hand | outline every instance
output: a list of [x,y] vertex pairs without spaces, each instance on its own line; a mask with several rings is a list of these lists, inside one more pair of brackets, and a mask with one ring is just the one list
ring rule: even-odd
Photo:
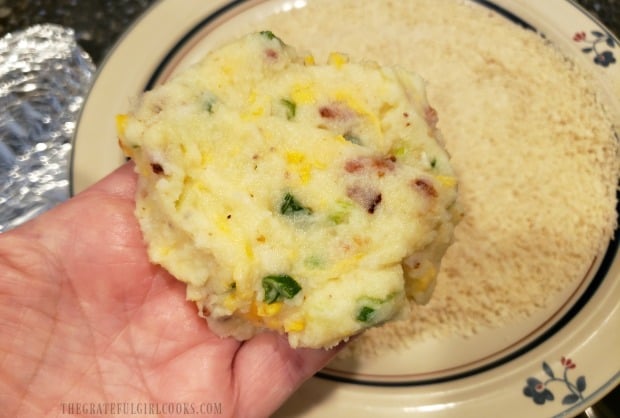
[[306,379],[323,366],[334,354],[333,350],[290,349],[284,337],[271,333],[263,333],[243,343],[211,334],[205,320],[198,317],[195,305],[185,300],[185,286],[148,261],[140,230],[133,214],[136,177],[130,162],[94,186],[34,220],[0,236],[0,405],[5,416],[60,416],[75,404],[125,402],[162,404],[172,402],[193,404],[198,414],[201,402],[219,405],[223,417],[267,417]]

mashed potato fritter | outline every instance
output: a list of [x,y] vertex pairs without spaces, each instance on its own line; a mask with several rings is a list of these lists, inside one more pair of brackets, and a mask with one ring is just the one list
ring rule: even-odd
[[452,238],[453,227],[458,219],[457,180],[436,131],[437,114],[426,100],[423,79],[399,68],[383,68],[373,63],[352,63],[345,54],[332,53],[325,64],[317,64],[311,55],[297,52],[269,31],[249,35],[215,51],[162,86],[144,94],[132,113],[117,117],[121,147],[135,161],[139,179],[136,210],[151,259],[187,285],[187,298],[195,302],[213,330],[219,334],[245,340],[264,328],[287,334],[292,347],[330,347],[362,330],[398,316],[408,309],[408,299],[424,304],[431,295],[440,261]]

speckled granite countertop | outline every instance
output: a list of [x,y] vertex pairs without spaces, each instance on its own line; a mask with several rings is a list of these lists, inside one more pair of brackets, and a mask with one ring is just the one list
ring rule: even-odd
[[[158,0],[26,0],[0,0],[0,37],[9,32],[25,28],[38,23],[54,23],[74,29],[79,44],[92,58],[95,64],[101,63],[106,54],[124,31],[141,13]],[[592,14],[619,38],[620,36],[620,0],[576,0],[574,1]],[[598,404],[579,416],[579,418],[620,418],[620,388],[617,388]]]

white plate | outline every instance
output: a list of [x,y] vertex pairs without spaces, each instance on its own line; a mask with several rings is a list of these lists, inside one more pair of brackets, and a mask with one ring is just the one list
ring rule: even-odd
[[[337,360],[304,385],[276,415],[290,417],[354,416],[359,417],[445,417],[488,416],[523,417],[572,416],[600,399],[620,383],[620,261],[617,256],[618,236],[595,261],[587,276],[564,296],[562,303],[533,316],[516,328],[486,331],[469,340],[456,338],[419,344],[395,357],[381,358],[359,365]],[[162,0],[149,10],[124,36],[102,66],[83,109],[75,139],[72,172],[72,192],[76,194],[124,162],[116,143],[114,116],[127,110],[130,97],[167,79],[170,75],[194,61],[206,51],[244,32],[245,28],[272,14],[304,6],[304,0],[252,0],[246,1]],[[608,58],[615,53],[617,40],[578,6],[564,0],[496,0],[492,2],[479,0],[480,4],[517,22],[534,28],[579,64],[592,70],[616,122],[620,113],[620,64],[599,65],[594,58]],[[539,389],[553,394],[554,400],[538,404],[523,392],[530,385],[535,390],[535,379]],[[582,32],[600,39],[597,51],[585,51],[573,36]]]

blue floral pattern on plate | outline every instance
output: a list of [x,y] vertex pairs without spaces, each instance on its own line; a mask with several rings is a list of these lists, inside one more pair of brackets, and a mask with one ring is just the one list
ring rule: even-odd
[[597,30],[591,30],[589,35],[584,31],[576,32],[573,36],[573,40],[579,43],[583,43],[587,45],[580,50],[586,54],[594,54],[593,61],[594,63],[603,67],[607,67],[612,64],[616,64],[616,59],[612,51],[608,50],[615,48],[616,42],[612,36],[608,33]]
[[526,397],[530,397],[538,405],[543,405],[548,401],[553,401],[555,398],[554,392],[550,389],[550,385],[556,386],[565,387],[564,396],[562,399],[562,404],[567,405],[571,405],[584,400],[583,392],[586,390],[586,378],[582,375],[577,377],[574,381],[569,378],[568,374],[569,370],[576,369],[576,364],[570,359],[562,356],[561,363],[563,370],[562,376],[556,376],[550,365],[546,362],[542,362],[542,368],[546,376],[546,380],[540,380],[534,377],[530,377],[526,379],[526,385],[523,389],[523,393]]

